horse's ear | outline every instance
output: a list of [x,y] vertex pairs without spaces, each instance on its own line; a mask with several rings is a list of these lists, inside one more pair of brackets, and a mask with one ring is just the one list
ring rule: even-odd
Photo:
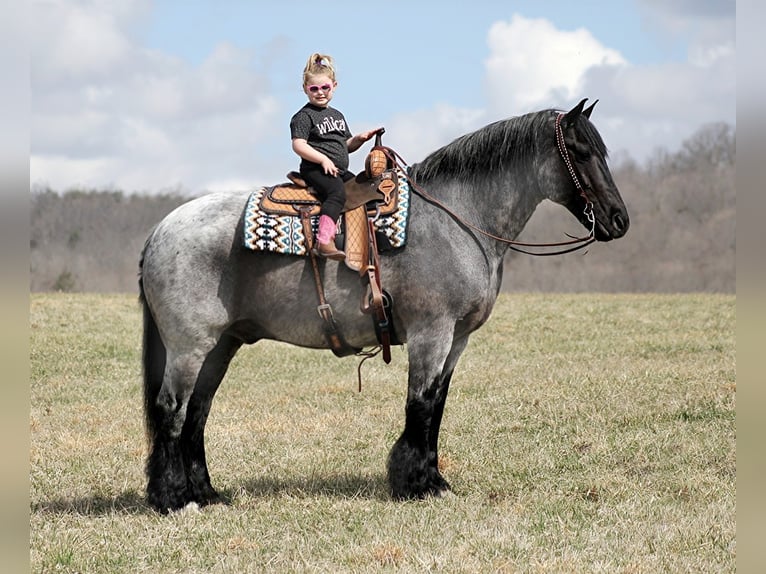
[[599,100],[597,99],[587,108],[582,112],[589,120],[591,115],[591,114],[595,106],[598,102]]
[[579,116],[583,113],[583,109],[584,105],[587,100],[587,98],[580,101],[580,102],[566,114],[565,119],[568,124],[573,124]]

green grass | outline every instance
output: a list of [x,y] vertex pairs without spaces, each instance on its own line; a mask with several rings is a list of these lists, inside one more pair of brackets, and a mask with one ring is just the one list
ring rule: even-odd
[[406,349],[395,348],[390,366],[375,358],[363,366],[363,393],[356,393],[356,360],[267,341],[240,351],[216,397],[207,429],[208,461],[214,484],[230,503],[162,517],[143,502],[145,453],[140,383],[140,311],[134,296],[49,294],[31,296],[31,572],[454,572],[735,572],[735,478],[735,297],[726,295],[502,295],[488,324],[474,335],[456,371],[443,424],[440,464],[456,495],[443,499],[400,503],[389,499],[385,477],[385,457],[403,425],[407,362]]

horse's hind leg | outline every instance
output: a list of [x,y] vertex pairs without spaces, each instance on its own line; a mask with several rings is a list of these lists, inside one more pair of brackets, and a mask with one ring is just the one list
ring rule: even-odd
[[209,504],[219,502],[221,498],[212,486],[207,466],[204,441],[204,431],[213,398],[228,368],[230,362],[242,344],[240,340],[224,335],[215,348],[209,353],[204,362],[197,382],[187,408],[186,419],[180,440],[184,465],[187,473],[189,498],[201,504]]
[[147,405],[148,415],[151,419],[150,451],[147,462],[147,493],[149,503],[162,512],[180,509],[194,500],[191,492],[182,449],[181,436],[186,420],[188,406],[205,358],[205,352],[195,351],[176,354],[168,351],[162,385],[153,403]]

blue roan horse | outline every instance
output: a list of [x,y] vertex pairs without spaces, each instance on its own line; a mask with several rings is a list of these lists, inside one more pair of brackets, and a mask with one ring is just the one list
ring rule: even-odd
[[[585,100],[567,113],[545,110],[493,123],[444,146],[410,168],[409,179],[429,196],[429,200],[412,192],[407,247],[381,256],[381,283],[393,298],[392,322],[399,340],[407,346],[409,365],[405,427],[389,454],[388,478],[393,498],[413,498],[443,494],[451,488],[439,472],[437,450],[440,426],[451,377],[470,335],[488,319],[500,288],[507,243],[475,231],[479,228],[495,237],[515,238],[544,198],[563,205],[603,242],[624,236],[630,223],[626,209],[606,163],[606,147],[589,118],[593,106],[583,111]],[[211,402],[239,346],[268,338],[310,348],[329,348],[316,307],[317,295],[309,258],[250,251],[243,247],[243,212],[250,191],[208,194],[180,206],[159,223],[148,238],[142,253],[140,287],[144,313],[144,402],[149,448],[147,467],[149,504],[164,513],[192,503],[207,504],[220,501],[208,474],[203,435]],[[340,263],[321,261],[325,292],[348,343],[356,349],[378,345],[371,317],[360,312],[360,276]],[[593,224],[584,207],[592,202]]]

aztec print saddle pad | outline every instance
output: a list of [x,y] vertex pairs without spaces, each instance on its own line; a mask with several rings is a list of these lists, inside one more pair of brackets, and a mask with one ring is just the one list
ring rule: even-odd
[[[252,192],[248,199],[244,216],[244,246],[255,251],[264,251],[290,255],[307,256],[309,251],[300,217],[289,215],[276,215],[264,212],[259,207],[263,196],[269,188],[262,187]],[[410,200],[410,186],[405,174],[397,169],[399,187],[397,209],[387,216],[378,216],[374,222],[377,232],[378,246],[381,251],[402,248],[406,245]],[[318,227],[319,215],[311,216],[312,231],[316,234]],[[344,213],[341,222],[346,217]]]

